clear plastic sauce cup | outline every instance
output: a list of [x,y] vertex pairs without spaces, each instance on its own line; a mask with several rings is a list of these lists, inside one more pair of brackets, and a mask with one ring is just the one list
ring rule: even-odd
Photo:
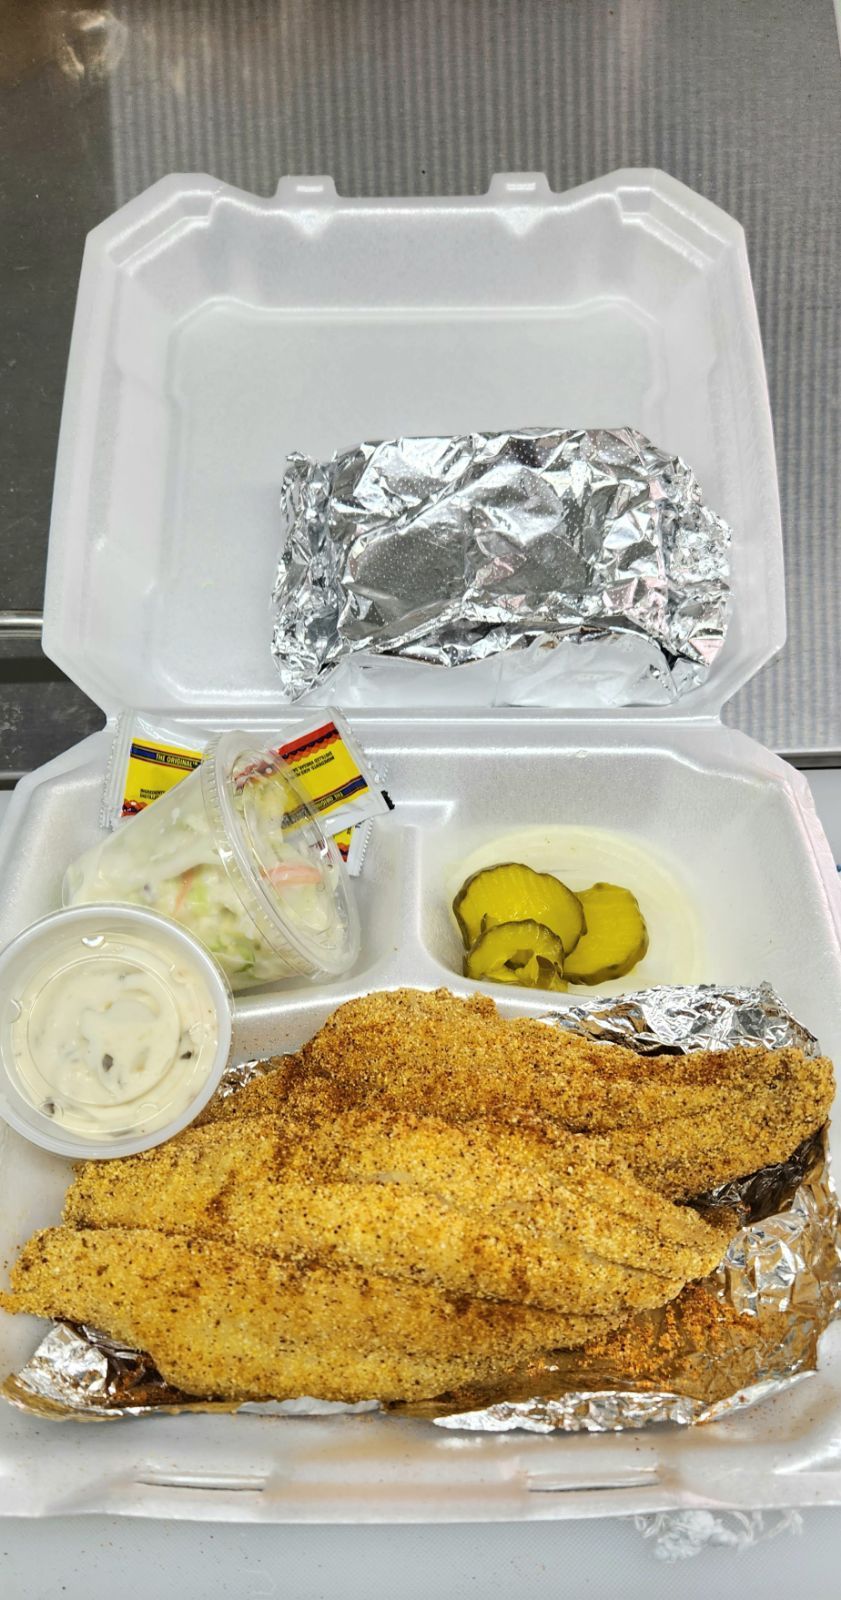
[[214,1093],[229,1057],[232,1022],[231,988],[208,952],[184,929],[159,915],[130,906],[102,904],[61,910],[34,923],[0,952],[0,1116],[32,1142],[71,1158],[127,1156],[165,1141],[191,1123]]
[[222,968],[235,991],[280,981],[337,977],[352,967],[359,950],[359,924],[351,887],[336,846],[324,833],[302,790],[283,759],[255,747],[247,733],[228,733],[215,740],[199,768],[75,862],[65,873],[63,903],[131,902],[175,919],[200,939]]

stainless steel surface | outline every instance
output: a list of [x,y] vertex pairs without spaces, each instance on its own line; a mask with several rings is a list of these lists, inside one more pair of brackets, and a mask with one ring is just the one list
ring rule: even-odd
[[[86,230],[168,170],[205,170],[262,194],[272,191],[280,174],[331,172],[343,192],[378,194],[481,191],[497,169],[545,170],[557,190],[624,164],[662,166],[742,219],[747,229],[775,415],[788,565],[789,643],[784,656],[734,701],[728,716],[766,743],[815,755],[841,746],[841,631],[837,626],[841,549],[837,529],[841,452],[839,281],[841,276],[841,66],[832,0],[504,0],[114,0],[111,10],[67,9],[52,0],[7,0],[0,26],[0,287],[0,515],[4,560],[0,605],[28,610],[40,606],[57,424],[77,273]],[[97,711],[60,680],[36,719],[21,682],[4,684],[0,658],[0,767],[30,765],[98,724]]]
[[841,749],[827,748],[819,751],[780,751],[781,756],[796,768],[809,771],[841,769]]
[[148,1600],[154,1561],[160,1594],[186,1600],[374,1600],[427,1600],[431,1594],[438,1600],[549,1600],[708,1600],[712,1593],[726,1600],[829,1600],[837,1588],[840,1517],[835,1510],[808,1511],[784,1521],[776,1512],[765,1517],[765,1531],[753,1548],[721,1548],[738,1525],[735,1518],[716,1518],[709,1532],[724,1528],[724,1537],[712,1537],[694,1558],[674,1564],[656,1558],[652,1545],[626,1516],[556,1525],[540,1523],[541,1504],[536,1505],[532,1523],[450,1527],[332,1528],[213,1526],[188,1521],[150,1524],[105,1518],[54,1518],[37,1526],[21,1521],[4,1530],[8,1600],[110,1600],[116,1591],[122,1600]]
[[41,612],[3,611],[0,615],[0,639],[17,639],[40,640],[42,625],[42,616]]

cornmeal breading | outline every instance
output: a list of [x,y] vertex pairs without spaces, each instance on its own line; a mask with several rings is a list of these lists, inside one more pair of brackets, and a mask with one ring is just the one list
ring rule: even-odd
[[833,1093],[832,1066],[795,1050],[749,1049],[649,1058],[529,1020],[504,1021],[490,999],[459,1000],[446,992],[399,991],[368,996],[341,1007],[305,1048],[208,1111],[178,1138],[136,1157],[83,1165],[67,1194],[64,1225],[37,1235],[24,1247],[0,1306],[83,1323],[147,1352],[167,1381],[190,1394],[234,1400],[295,1397],[420,1401],[482,1385],[503,1386],[510,1374],[564,1362],[558,1351],[645,1351],[633,1327],[660,1327],[659,1310],[719,1265],[737,1220],[707,1221],[680,1202],[787,1157],[826,1121]]
[[617,1320],[634,1308],[661,1304],[718,1264],[730,1235],[644,1189],[628,1170],[605,1171],[586,1139],[567,1134],[554,1149],[536,1134],[475,1123],[460,1129],[443,1122],[362,1108],[312,1122],[287,1115],[239,1118],[193,1130],[174,1143],[117,1163],[87,1163],[66,1197],[65,1220],[80,1226],[153,1227],[163,1232],[235,1239],[256,1253],[309,1256],[358,1265],[368,1271],[426,1282],[452,1293],[509,1299],[566,1312],[573,1341],[588,1334],[583,1319],[597,1313]]
[[437,1115],[456,1124],[478,1118],[538,1126],[549,1136],[557,1129],[607,1137],[607,1148],[624,1158],[644,1183],[673,1199],[687,1199],[786,1158],[826,1121],[834,1093],[832,1063],[791,1048],[772,1051],[750,1047],[677,1056],[643,1057],[618,1045],[589,1041],[532,1019],[504,1020],[486,996],[463,1001],[447,993],[404,990],[371,994],[340,1007],[276,1084],[270,1074],[229,1103],[229,1114],[241,1115],[276,1104],[309,1078],[311,1114],[332,1114],[342,1105],[373,1103]]
[[285,1398],[303,1395],[346,1401],[430,1396],[506,1369],[512,1360],[525,1359],[566,1335],[562,1316],[507,1304],[447,1296],[427,1287],[353,1271],[275,1261],[220,1242],[175,1237],[150,1230],[90,1230],[61,1227],[39,1233],[26,1246],[12,1272],[12,1294],[0,1297],[5,1309],[85,1323],[150,1354],[165,1380],[188,1392],[222,1398]]

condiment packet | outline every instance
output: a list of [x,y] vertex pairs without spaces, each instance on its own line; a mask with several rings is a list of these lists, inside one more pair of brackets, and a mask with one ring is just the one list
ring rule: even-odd
[[118,716],[105,776],[100,813],[100,825],[112,831],[123,818],[133,816],[174,787],[201,763],[203,752],[213,735],[210,727],[192,728],[189,746],[184,741],[182,732],[163,723],[156,723],[127,710]]
[[335,834],[333,838],[350,876],[355,877],[361,873],[370,838],[373,818]]
[[151,736],[143,737],[142,730],[138,727],[139,736],[131,738],[125,772],[121,810],[121,817],[134,815],[163,794],[167,793],[200,764],[202,759],[201,753]]
[[[392,802],[340,712],[332,708],[320,714],[319,722],[274,748],[292,769],[326,831],[335,822],[340,824],[333,837],[352,877],[361,871],[374,816],[392,810]],[[188,747],[175,729],[128,712],[120,716],[105,779],[101,823],[110,829],[167,793],[199,765],[214,731],[208,728],[191,729],[193,737]]]
[[315,728],[278,746],[276,751],[290,766],[323,825],[329,820],[340,820],[342,833],[391,809],[392,804],[341,714],[331,709],[326,719]]

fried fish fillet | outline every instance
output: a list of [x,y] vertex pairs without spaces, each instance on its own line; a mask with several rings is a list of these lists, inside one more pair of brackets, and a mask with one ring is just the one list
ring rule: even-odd
[[427,1287],[349,1271],[277,1261],[228,1244],[170,1236],[150,1230],[86,1230],[61,1227],[47,1230],[31,1238],[12,1271],[12,1293],[0,1296],[4,1309],[84,1323],[149,1353],[165,1380],[190,1394],[236,1399],[283,1399],[307,1394],[342,1401],[431,1397],[467,1383],[489,1378],[553,1345],[560,1320],[553,1314],[500,1303],[449,1297]]
[[660,1305],[719,1264],[733,1228],[715,1226],[649,1192],[617,1162],[608,1173],[586,1139],[564,1134],[553,1147],[534,1132],[475,1123],[465,1127],[363,1107],[310,1123],[287,1109],[284,1114],[233,1119],[190,1131],[178,1141],[117,1163],[93,1162],[81,1169],[66,1198],[65,1221],[80,1226],[154,1228],[166,1233],[235,1240],[253,1252],[352,1264],[368,1272],[427,1283],[450,1293],[507,1300],[564,1313],[569,1324],[554,1334],[554,1343],[579,1342],[594,1332],[586,1320],[598,1314],[617,1322],[632,1309]]
[[[310,1076],[297,1053],[272,1058],[270,1063],[263,1063],[270,1069],[244,1086],[222,1096],[214,1096],[191,1125],[188,1132],[210,1123],[229,1119],[242,1114],[260,1114],[264,1111],[276,1112],[285,1105],[287,1097],[301,1084],[308,1081]],[[339,1108],[340,1098],[337,1094],[335,1108]],[[266,1083],[271,1078],[271,1089]]]
[[231,1098],[221,1116],[251,1115],[285,1103],[290,1093],[308,1094],[312,1115],[333,1115],[340,1106],[371,1103],[433,1114],[457,1124],[477,1119],[539,1127],[549,1136],[559,1130],[598,1136],[604,1160],[614,1153],[627,1161],[641,1181],[665,1196],[682,1201],[786,1158],[826,1121],[835,1090],[831,1063],[791,1047],[772,1051],[752,1047],[646,1058],[618,1045],[594,1042],[530,1019],[504,1020],[486,996],[463,1001],[446,992],[404,990],[371,994],[340,1007],[300,1054]]
[[589,1041],[533,1021],[503,1021],[490,999],[400,991],[369,996],[341,1008],[306,1048],[207,1113],[202,1124],[142,1156],[81,1168],[67,1197],[65,1226],[34,1236],[13,1269],[6,1309],[87,1323],[148,1352],[168,1382],[189,1393],[228,1398],[422,1399],[497,1381],[552,1352],[599,1340],[635,1313],[662,1306],[719,1263],[731,1231],[673,1203],[786,1157],[825,1121],[833,1093],[832,1066],[794,1051],[743,1050],[657,1059]]

